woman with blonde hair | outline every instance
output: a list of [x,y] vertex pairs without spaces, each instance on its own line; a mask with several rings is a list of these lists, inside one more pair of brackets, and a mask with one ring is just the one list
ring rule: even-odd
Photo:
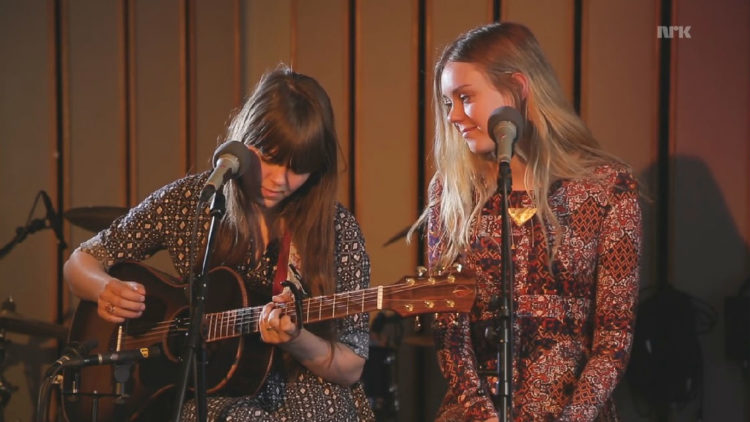
[[[226,139],[239,141],[250,151],[253,164],[242,177],[226,182],[226,216],[221,220],[211,267],[228,266],[242,276],[247,291],[271,299],[261,310],[257,323],[258,334],[250,334],[248,340],[273,345],[281,352],[257,391],[232,391],[233,395],[208,396],[208,420],[259,421],[345,421],[374,419],[359,381],[368,352],[368,313],[353,314],[336,320],[302,327],[278,304],[293,301],[290,291],[280,288],[280,280],[294,280],[294,268],[301,272],[301,288],[314,297],[367,288],[371,271],[361,232],[352,214],[336,201],[338,147],[330,99],[316,80],[283,66],[265,74],[228,127]],[[205,173],[184,177],[156,191],[105,230],[80,245],[65,265],[65,278],[75,295],[98,304],[98,316],[115,324],[144,316],[147,292],[141,283],[114,278],[105,271],[123,260],[141,261],[159,249],[166,249],[178,273],[185,278],[191,272],[192,228],[197,227],[198,251],[205,249],[209,216],[207,205],[197,201],[209,175]],[[196,420],[195,401],[188,401],[182,413],[183,420]],[[239,373],[234,376],[247,377],[253,374]]]
[[495,393],[497,361],[497,338],[484,335],[497,318],[497,299],[501,293],[501,195],[497,188],[498,167],[496,148],[487,128],[491,112],[506,105],[519,110],[525,127],[510,161],[512,184],[508,199],[511,215],[513,326],[512,421],[552,420],[561,421],[617,420],[611,393],[625,370],[631,345],[637,296],[641,227],[637,185],[627,165],[603,151],[565,97],[533,33],[518,23],[494,23],[470,30],[448,45],[436,65],[434,82],[436,121],[435,153],[436,171],[430,186],[430,201],[419,222],[428,224],[428,259],[432,270],[459,262],[478,275],[478,298],[470,314],[440,314],[433,325],[440,368],[449,385],[437,420],[499,420],[493,400]]

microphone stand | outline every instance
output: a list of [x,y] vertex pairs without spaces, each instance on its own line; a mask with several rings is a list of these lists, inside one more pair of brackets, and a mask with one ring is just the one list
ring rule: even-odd
[[190,372],[192,366],[194,377],[194,381],[197,421],[206,421],[207,417],[206,398],[205,371],[206,358],[205,353],[205,343],[201,335],[201,326],[205,311],[205,295],[209,262],[219,223],[225,212],[225,198],[221,189],[217,189],[214,195],[210,210],[211,220],[201,272],[197,279],[197,284],[189,286],[191,293],[191,320],[188,330],[188,340],[184,347],[180,367],[180,379],[177,385],[177,396],[175,402],[173,421],[179,422]]
[[497,343],[497,382],[495,391],[492,395],[496,409],[500,410],[499,418],[500,422],[512,421],[512,399],[513,337],[512,333],[513,321],[513,281],[514,275],[511,245],[511,227],[508,209],[512,183],[511,171],[509,162],[500,162],[500,166],[498,178],[498,188],[502,196],[501,207],[502,228],[501,247],[502,253],[501,264],[502,268],[501,287],[501,296],[499,306],[497,311],[496,330],[500,332],[500,337]]
[[15,246],[23,241],[28,235],[44,229],[48,228],[44,219],[34,219],[29,222],[26,226],[16,228],[16,234],[14,238],[8,243],[0,249],[0,259],[9,253]]

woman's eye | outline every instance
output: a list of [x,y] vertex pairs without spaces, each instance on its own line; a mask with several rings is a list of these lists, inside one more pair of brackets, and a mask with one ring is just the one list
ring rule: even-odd
[[470,100],[470,96],[465,94],[461,94],[463,95],[459,95],[459,99],[464,103],[468,102]]

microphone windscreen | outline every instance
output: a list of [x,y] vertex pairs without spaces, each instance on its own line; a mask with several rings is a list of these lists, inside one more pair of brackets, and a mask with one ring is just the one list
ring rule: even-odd
[[515,125],[516,129],[516,135],[515,140],[519,139],[522,137],[524,126],[524,119],[518,110],[510,106],[503,106],[494,110],[491,114],[488,120],[488,126],[487,124],[488,131],[493,141],[497,142],[495,131],[496,126],[505,120]]
[[213,167],[216,166],[219,159],[222,155],[228,154],[237,158],[239,162],[239,167],[235,176],[241,176],[249,168],[251,161],[251,154],[252,154],[246,145],[237,141],[227,141],[217,148],[213,156]]

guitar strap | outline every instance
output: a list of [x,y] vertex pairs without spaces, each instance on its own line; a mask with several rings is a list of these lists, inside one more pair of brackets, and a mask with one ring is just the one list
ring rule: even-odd
[[280,249],[274,278],[272,291],[273,295],[277,295],[281,293],[283,289],[281,283],[287,279],[289,257],[290,253],[291,236],[288,231],[284,233]]

